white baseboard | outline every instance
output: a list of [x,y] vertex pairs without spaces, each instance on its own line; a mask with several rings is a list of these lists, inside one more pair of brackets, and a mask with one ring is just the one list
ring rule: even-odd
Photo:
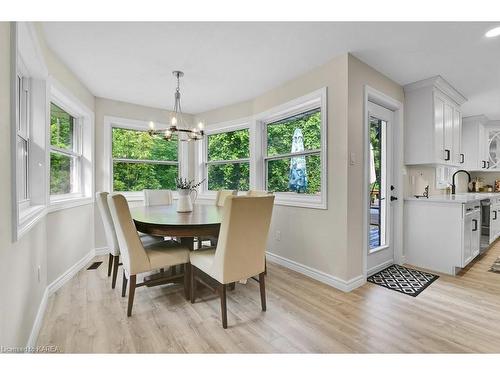
[[349,292],[363,285],[366,281],[364,276],[360,275],[347,281],[313,268],[272,253],[268,252],[266,254],[269,261],[273,262],[307,276],[345,292]]
[[32,347],[36,346],[37,339],[43,322],[44,315],[46,310],[48,298],[48,290],[49,289],[45,288],[37,313],[27,344],[27,347]]
[[367,271],[368,276],[370,276],[386,268],[395,263],[394,260],[389,260],[385,262],[384,262],[381,264],[371,268]]
[[46,287],[36,315],[34,323],[28,340],[27,347],[35,347],[42,324],[47,305],[48,298],[64,285],[68,281],[72,278],[93,259],[96,255],[100,255],[101,251],[104,255],[106,248],[99,248],[97,249],[93,249],[72,266],[64,273]]

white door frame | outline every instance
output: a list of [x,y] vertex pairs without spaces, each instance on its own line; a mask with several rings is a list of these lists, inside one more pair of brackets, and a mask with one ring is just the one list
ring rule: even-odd
[[403,115],[403,104],[389,96],[365,84],[364,91],[364,97],[363,158],[364,163],[363,184],[363,255],[363,273],[365,280],[368,276],[367,263],[369,247],[369,221],[368,198],[370,191],[369,177],[370,179],[369,139],[368,102],[372,102],[395,112],[392,131],[393,139],[393,147],[392,151],[393,165],[393,176],[392,180],[396,188],[393,195],[399,199],[393,203],[393,240],[394,262],[398,264],[404,263],[403,239],[403,200],[404,196],[403,177],[404,163],[403,154],[404,150]]

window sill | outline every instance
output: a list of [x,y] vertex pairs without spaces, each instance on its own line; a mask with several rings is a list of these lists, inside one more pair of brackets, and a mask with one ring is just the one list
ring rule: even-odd
[[327,203],[325,198],[321,196],[309,196],[300,194],[288,193],[275,193],[275,205],[288,206],[304,208],[319,209],[327,210]]
[[89,197],[81,197],[83,196],[76,197],[72,197],[60,198],[58,197],[57,199],[51,198],[49,207],[48,211],[49,213],[61,210],[63,210],[84,205],[87,205],[93,203],[93,198]]
[[33,206],[28,206],[24,208],[19,210],[19,223],[17,226],[17,241],[32,228],[33,228],[38,221],[45,216],[46,211],[44,205],[37,205]]

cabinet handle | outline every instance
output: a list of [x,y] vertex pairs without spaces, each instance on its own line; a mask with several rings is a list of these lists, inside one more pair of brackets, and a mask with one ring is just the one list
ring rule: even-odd
[[493,211],[494,215],[495,214],[493,218],[493,220],[497,220],[497,211]]
[[463,153],[461,153],[460,156],[461,157],[460,162],[462,165],[464,163],[465,157]]
[[474,228],[472,229],[473,233],[475,231],[477,231],[478,227],[478,221],[475,219],[472,220],[472,221],[474,224]]
[[491,168],[490,167],[490,161],[487,161],[487,169]]
[[445,159],[443,160],[448,161],[450,160],[450,150],[446,149],[445,150]]
[[483,160],[482,163],[482,167],[483,169],[486,168],[486,161]]

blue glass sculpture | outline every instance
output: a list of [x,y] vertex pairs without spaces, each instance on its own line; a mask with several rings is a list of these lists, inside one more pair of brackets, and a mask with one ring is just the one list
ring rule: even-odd
[[[291,157],[289,179],[289,190],[299,193],[305,193],[307,189],[308,185],[307,173],[305,156]],[[295,153],[304,151],[304,147],[303,136],[301,129],[297,128],[294,132],[292,143],[292,148],[291,153]]]

